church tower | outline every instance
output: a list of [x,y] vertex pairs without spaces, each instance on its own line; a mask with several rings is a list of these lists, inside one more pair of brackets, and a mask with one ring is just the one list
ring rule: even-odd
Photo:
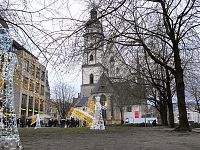
[[97,83],[101,75],[104,71],[104,66],[103,68],[102,61],[104,40],[104,36],[103,31],[102,24],[99,20],[97,16],[97,12],[95,8],[93,8],[90,12],[90,19],[86,22],[85,27],[85,32],[83,36],[84,38],[84,52],[83,56],[82,73],[82,78],[81,93],[81,97],[88,97],[91,95],[92,91]]

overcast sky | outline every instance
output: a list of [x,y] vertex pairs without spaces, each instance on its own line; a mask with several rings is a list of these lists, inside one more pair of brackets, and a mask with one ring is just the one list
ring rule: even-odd
[[[85,0],[51,0],[27,0],[26,6],[25,6],[28,11],[36,11],[40,10],[40,12],[38,15],[37,13],[31,16],[26,16],[24,17],[30,18],[35,21],[35,24],[41,24],[42,28],[49,32],[56,32],[60,30],[65,30],[69,29],[74,30],[78,24],[82,24],[84,23],[80,21],[86,21],[89,17],[89,13],[90,7],[86,4]],[[50,63],[48,63],[47,68],[49,72],[49,83],[52,88],[54,84],[59,81],[63,81],[74,87],[78,94],[79,91],[80,93],[81,77],[81,66],[79,61],[79,65],[75,66],[71,64],[70,65],[72,66],[63,65],[52,69],[52,67]],[[26,41],[25,46],[28,45],[26,48],[32,52],[37,58],[38,56],[40,61],[43,65],[43,61],[41,53],[32,45],[30,41]],[[35,41],[41,44],[40,41],[44,41],[44,44],[48,45],[49,44],[47,40],[44,40],[44,37],[40,37],[41,35],[34,34],[34,32],[30,30],[29,34],[33,36],[34,37],[38,36],[38,37]],[[59,51],[55,54],[55,58],[54,56],[52,57],[47,54],[45,55],[52,60],[57,59],[58,55]],[[51,18],[72,18],[76,20],[81,20],[79,21],[75,21],[68,19],[48,19]],[[69,51],[70,47],[64,47],[65,51]],[[46,9],[42,10],[45,5],[49,9]],[[52,2],[56,1],[56,3],[51,4],[53,3]],[[58,37],[63,35],[61,33]],[[68,35],[67,34],[66,31],[64,34]],[[65,62],[66,65],[69,62]],[[31,45],[33,46],[29,46],[29,44]],[[49,51],[49,49],[46,50]],[[23,5],[22,8],[24,7]]]
[[[70,57],[72,49],[75,49],[73,45],[74,43],[74,37],[70,38],[70,40],[65,40],[67,36],[71,34],[74,30],[78,29],[85,24],[83,23],[88,20],[90,16],[91,4],[90,0],[13,0],[11,1],[2,1],[0,6],[3,11],[5,8],[6,18],[10,21],[12,21],[23,28],[25,32],[16,26],[12,27],[16,34],[14,38],[17,41],[23,46],[37,57],[38,57],[40,62],[47,67],[49,74],[49,81],[51,88],[57,81],[63,81],[68,83],[69,85],[74,86],[77,93],[80,92],[81,78],[81,62],[77,60],[72,60],[75,62],[77,61],[77,66],[74,64],[70,64],[70,59],[65,59],[66,55]],[[61,64],[60,66],[52,67],[54,63]],[[83,33],[83,29],[81,32]],[[40,48],[36,47],[39,46]]]

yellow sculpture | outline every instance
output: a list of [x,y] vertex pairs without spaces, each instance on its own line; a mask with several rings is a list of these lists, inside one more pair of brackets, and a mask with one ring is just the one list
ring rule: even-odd
[[88,107],[87,111],[84,111],[80,109],[76,108],[71,108],[67,115],[68,118],[72,116],[76,118],[77,119],[84,121],[86,121],[86,126],[89,127],[93,124],[92,123],[94,117],[93,117],[95,109],[95,102],[93,98],[91,98],[86,105],[87,109]]
[[0,90],[1,90],[3,86],[3,82],[0,78]]

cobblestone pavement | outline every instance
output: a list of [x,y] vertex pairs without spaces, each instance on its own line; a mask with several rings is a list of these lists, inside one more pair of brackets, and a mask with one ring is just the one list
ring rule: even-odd
[[84,129],[79,128],[73,129],[49,128],[44,128],[33,130],[35,129],[28,129],[24,128],[19,130],[22,144],[25,150],[200,150],[200,143],[199,145],[200,134],[199,130],[190,132],[176,132],[169,128],[157,127],[107,127],[106,131],[92,131],[88,129],[84,128]]

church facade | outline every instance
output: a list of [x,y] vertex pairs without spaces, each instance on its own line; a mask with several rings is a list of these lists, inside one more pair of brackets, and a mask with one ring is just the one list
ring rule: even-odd
[[125,82],[124,78],[128,75],[128,71],[125,65],[123,65],[122,60],[116,46],[113,42],[106,41],[104,36],[102,24],[98,18],[96,9],[94,7],[90,12],[90,19],[86,22],[85,27],[85,32],[83,36],[84,38],[84,48],[82,70],[82,81],[80,99],[79,103],[77,106],[84,109],[84,111],[89,111],[86,104],[90,101],[95,100],[95,96],[100,96],[100,100],[101,104],[105,106],[106,109],[101,111],[106,124],[117,124],[121,123],[121,121],[126,119],[124,115],[127,109],[125,108],[134,105],[134,109],[130,110],[133,112],[133,118],[135,117],[134,112],[137,112],[139,118],[145,114],[144,110],[144,106],[136,104],[135,106],[134,102],[134,98],[130,98],[128,93],[124,92],[125,98],[123,95],[124,101],[128,101],[125,99],[132,99],[130,103],[126,102],[127,103],[119,102],[121,100],[116,100],[116,96],[117,90],[121,91],[123,90],[119,88],[125,86]]

